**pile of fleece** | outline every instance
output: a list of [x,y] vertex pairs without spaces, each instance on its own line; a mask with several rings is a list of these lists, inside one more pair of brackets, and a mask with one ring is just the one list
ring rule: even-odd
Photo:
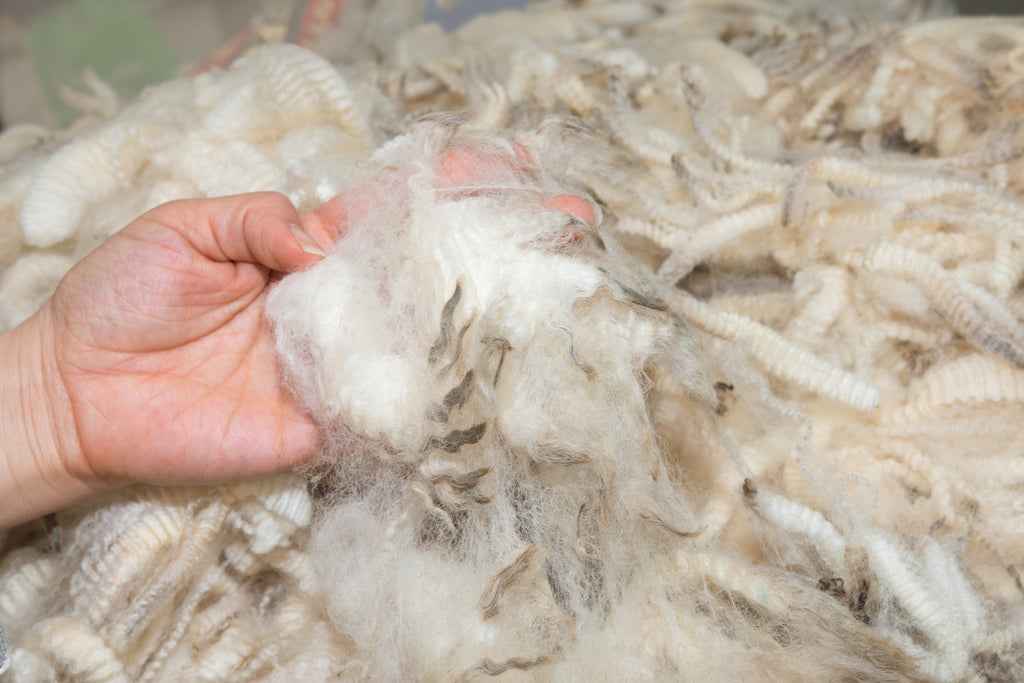
[[[287,383],[322,427],[323,447],[305,471],[221,486],[123,489],[0,534],[0,615],[12,659],[4,681],[319,680],[721,680],[1024,681],[1024,370],[1024,109],[1024,20],[954,18],[929,3],[866,1],[839,10],[780,0],[554,3],[477,19],[453,34],[389,17],[376,5],[352,7],[347,26],[364,19],[366,31],[325,38],[322,57],[293,46],[270,46],[222,71],[155,87],[111,119],[89,119],[68,133],[18,128],[0,135],[0,330],[17,324],[41,304],[74,261],[143,210],[170,199],[276,189],[307,210],[340,193],[361,197],[330,256],[273,286],[266,308]],[[583,196],[596,208],[595,224],[548,207],[559,193]],[[455,184],[438,172],[454,155],[470,167]]]

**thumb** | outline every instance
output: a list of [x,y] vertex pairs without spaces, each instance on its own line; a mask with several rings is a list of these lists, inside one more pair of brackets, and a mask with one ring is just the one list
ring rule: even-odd
[[246,262],[261,265],[273,270],[286,272],[313,265],[325,255],[323,247],[303,230],[297,210],[284,195],[274,192],[259,192],[213,198],[175,201],[157,207],[143,217],[147,220],[156,222],[177,232],[199,253],[210,260],[224,262]]

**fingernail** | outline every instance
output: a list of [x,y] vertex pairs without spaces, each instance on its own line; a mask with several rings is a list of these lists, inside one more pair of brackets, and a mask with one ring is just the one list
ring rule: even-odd
[[309,254],[321,257],[326,257],[327,253],[313,240],[311,236],[307,233],[298,225],[291,225],[290,229],[294,237],[302,250]]
[[546,205],[550,207],[574,216],[582,220],[592,226],[596,225],[597,217],[593,206],[587,200],[575,195],[565,194],[561,194],[552,197],[547,201]]
[[532,163],[533,161],[530,152],[522,145],[513,141],[511,144],[514,156],[519,160],[528,163]]

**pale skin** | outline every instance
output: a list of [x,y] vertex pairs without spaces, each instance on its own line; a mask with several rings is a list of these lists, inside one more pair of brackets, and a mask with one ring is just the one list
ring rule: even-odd
[[[173,484],[214,483],[286,470],[309,458],[319,445],[316,424],[282,385],[264,308],[268,289],[279,274],[314,266],[346,226],[346,200],[339,197],[312,212],[300,214],[283,195],[267,192],[210,199],[175,201],[153,209],[119,231],[69,271],[50,300],[30,319],[0,336],[0,530],[130,483]],[[558,194],[544,204],[594,223],[594,210],[580,197]],[[443,180],[458,181],[469,166],[458,153],[438,170]]]

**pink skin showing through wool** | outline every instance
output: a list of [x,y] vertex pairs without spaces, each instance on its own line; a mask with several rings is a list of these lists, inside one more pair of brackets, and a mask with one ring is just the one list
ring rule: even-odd
[[[467,147],[458,147],[443,153],[436,169],[437,185],[442,188],[453,188],[464,194],[471,194],[474,188],[495,185],[514,178],[517,171],[533,161],[527,149],[512,142],[513,157],[501,156]],[[357,189],[334,198],[315,210],[302,215],[302,228],[326,249],[347,226],[350,214],[371,211],[373,206],[365,206],[374,195],[373,191],[361,192]],[[596,216],[593,206],[583,198],[569,194],[561,194],[546,198],[540,203],[542,207],[570,214],[591,225],[595,224]],[[569,239],[579,239],[583,233],[575,230]]]

